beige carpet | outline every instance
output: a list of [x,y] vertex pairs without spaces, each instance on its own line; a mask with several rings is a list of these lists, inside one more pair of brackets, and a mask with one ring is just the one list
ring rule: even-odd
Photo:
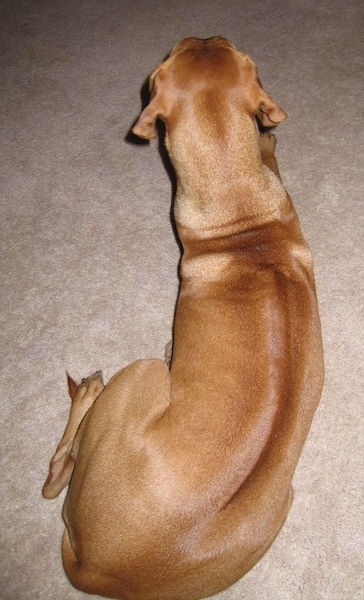
[[170,223],[171,184],[156,146],[127,144],[125,137],[140,109],[140,89],[149,73],[181,37],[225,35],[257,61],[263,84],[288,113],[289,118],[278,130],[278,154],[285,183],[294,200],[307,238],[314,252],[326,356],[326,382],[323,397],[295,477],[295,501],[286,525],[267,555],[243,580],[215,598],[219,600],[358,600],[364,598],[363,563],[363,280],[363,43],[363,2],[359,0],[196,0],[190,3],[174,0],[2,0],[0,7],[1,81],[1,328],[1,495],[0,596],[2,600],[74,600],[87,597],[71,588],[62,571],[60,552],[62,496],[53,502],[43,500],[40,493],[49,460],[66,422],[69,407],[65,376],[66,368],[78,379],[102,367],[106,378],[137,357],[161,357],[170,332],[177,287],[178,249]]

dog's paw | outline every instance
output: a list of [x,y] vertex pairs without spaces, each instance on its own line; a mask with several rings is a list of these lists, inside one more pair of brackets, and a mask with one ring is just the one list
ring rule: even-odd
[[262,154],[270,154],[274,155],[276,144],[276,136],[268,132],[265,132],[260,134],[259,138],[259,142],[260,148]]
[[82,379],[81,383],[75,386],[74,382],[71,380],[73,384],[73,392],[71,392],[70,377],[68,376],[69,380],[70,394],[73,402],[81,402],[92,399],[96,399],[105,387],[102,377],[102,371],[98,371],[87,378]]

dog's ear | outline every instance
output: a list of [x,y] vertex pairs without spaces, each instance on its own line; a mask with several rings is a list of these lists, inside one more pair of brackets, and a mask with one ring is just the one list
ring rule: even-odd
[[264,127],[273,127],[277,125],[287,118],[286,112],[281,108],[277,104],[267,92],[263,88],[260,80],[258,76],[258,71],[254,62],[249,56],[238,53],[244,73],[244,79],[247,85],[246,89],[249,103],[253,114],[257,117]]
[[155,123],[158,118],[162,118],[166,116],[166,105],[163,76],[166,62],[161,64],[150,77],[149,84],[151,99],[148,105],[144,109],[133,127],[132,132],[137,136],[146,139],[152,139],[157,137],[157,131]]
[[152,101],[142,112],[132,129],[133,134],[141,138],[148,139],[152,139],[157,137],[157,132],[155,122],[159,115],[159,112],[156,107]]
[[264,127],[273,127],[277,125],[287,118],[286,112],[276,104],[274,100],[265,91],[261,86],[259,79],[258,82],[259,88],[259,93],[258,97],[259,101],[258,109],[256,115]]

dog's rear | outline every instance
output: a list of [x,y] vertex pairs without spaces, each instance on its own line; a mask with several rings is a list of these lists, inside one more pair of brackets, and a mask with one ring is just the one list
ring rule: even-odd
[[161,361],[137,361],[116,375],[101,393],[88,392],[93,403],[70,449],[68,435],[63,459],[68,475],[62,478],[62,464],[45,485],[45,495],[54,496],[69,479],[69,458],[76,462],[64,510],[66,529],[63,544],[64,567],[72,583],[84,591],[127,600],[190,600],[205,597],[229,586],[253,566],[271,544],[283,524],[292,499],[291,480],[320,397],[323,375],[321,337],[310,253],[303,239],[292,204],[281,184],[274,156],[275,137],[258,132],[256,117],[267,127],[279,123],[287,116],[261,87],[254,63],[221,37],[208,40],[185,39],[151,77],[151,100],[133,129],[137,136],[156,137],[155,120],[160,117],[166,124],[166,143],[177,174],[176,225],[184,250],[181,265],[181,285],[175,315],[173,353],[170,368]]

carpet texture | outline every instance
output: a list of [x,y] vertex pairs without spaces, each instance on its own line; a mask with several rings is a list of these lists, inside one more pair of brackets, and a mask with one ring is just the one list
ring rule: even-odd
[[54,502],[43,500],[40,494],[50,458],[64,428],[69,410],[65,373],[67,369],[77,379],[101,368],[106,380],[120,368],[138,357],[162,357],[165,343],[170,339],[177,284],[178,248],[170,222],[172,186],[156,144],[132,144],[125,139],[141,108],[140,94],[145,79],[178,40],[187,36],[225,35],[257,61],[263,85],[290,116],[277,130],[278,157],[285,184],[292,196],[314,256],[325,348],[326,378],[323,396],[294,479],[295,501],[285,526],[266,556],[244,579],[217,596],[215,600],[358,600],[364,598],[363,561],[363,320],[363,155],[362,116],[363,94],[363,3],[359,0],[196,0],[191,4],[175,0],[2,0],[0,8],[1,80],[1,339],[1,499],[0,596],[2,600],[75,600],[88,597],[71,588],[62,570],[60,550],[64,493]]

